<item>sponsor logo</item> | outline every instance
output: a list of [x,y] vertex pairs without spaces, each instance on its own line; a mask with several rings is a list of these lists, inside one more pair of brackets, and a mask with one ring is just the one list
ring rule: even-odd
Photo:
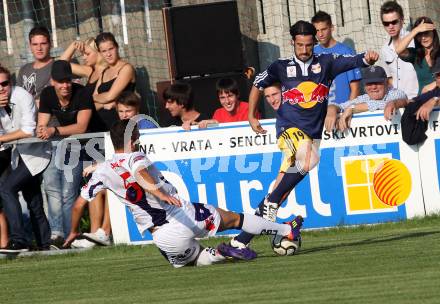
[[293,88],[282,93],[283,103],[287,102],[293,105],[297,104],[303,108],[313,108],[317,103],[321,103],[325,101],[327,97],[329,92],[329,88],[321,83],[317,84],[311,81],[306,81],[301,83],[295,88]]
[[286,70],[287,76],[287,77],[291,78],[292,77],[296,77],[296,66],[287,66]]
[[385,204],[389,206],[398,206],[403,204],[409,196],[411,191],[411,176],[409,171],[405,165],[401,161],[394,159],[389,159],[381,162],[374,174],[373,180],[374,190],[378,198]]
[[278,234],[278,230],[264,229],[263,229],[260,234],[261,235],[276,235]]
[[317,64],[311,66],[311,69],[313,73],[318,74],[321,72],[321,66],[318,62]]
[[404,203],[408,198],[411,192],[411,179],[410,172],[402,162],[396,159],[392,159],[391,155],[377,154],[371,155],[344,157],[341,161],[343,176],[346,209],[348,214],[364,214],[382,212],[393,212],[397,210],[396,207]]

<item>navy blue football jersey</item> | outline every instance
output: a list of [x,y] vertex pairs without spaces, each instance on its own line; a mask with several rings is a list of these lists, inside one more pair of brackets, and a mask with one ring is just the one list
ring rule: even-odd
[[314,54],[311,59],[308,68],[303,72],[300,65],[305,65],[305,63],[298,60],[293,56],[286,59],[279,59],[274,62],[264,71],[256,76],[254,86],[261,90],[277,82],[281,84],[282,96],[282,102],[280,107],[277,112],[276,128],[277,130],[277,137],[285,130],[292,127],[298,128],[305,132],[309,137],[316,139],[321,139],[327,108],[329,89],[334,78],[339,74],[352,69],[367,66],[364,62],[364,54],[352,55],[320,54],[318,55]]

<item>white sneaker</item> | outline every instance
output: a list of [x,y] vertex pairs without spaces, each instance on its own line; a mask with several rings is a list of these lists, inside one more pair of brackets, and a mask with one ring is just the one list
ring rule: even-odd
[[263,218],[272,222],[275,222],[277,217],[277,212],[279,208],[279,207],[277,203],[269,202],[267,198],[268,197],[266,197],[263,204],[258,207],[259,209],[258,211],[259,213]]
[[83,233],[84,238],[88,239],[88,240],[98,244],[100,245],[107,246],[111,245],[110,236],[106,235],[103,229],[102,228],[98,228],[96,232],[92,233]]
[[71,244],[71,248],[91,248],[96,246],[96,244],[86,239],[75,239]]
[[248,246],[245,244],[239,241],[234,238],[232,238],[229,243],[230,245],[231,246],[238,249],[246,249]]

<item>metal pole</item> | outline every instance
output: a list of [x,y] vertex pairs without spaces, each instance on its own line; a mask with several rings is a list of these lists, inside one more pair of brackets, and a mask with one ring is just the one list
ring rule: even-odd
[[24,51],[22,54],[21,58],[23,61],[23,63],[29,62],[33,61],[33,56],[28,45],[29,45],[28,36],[30,31],[35,25],[33,17],[33,7],[32,0],[21,0],[23,20],[24,46]]

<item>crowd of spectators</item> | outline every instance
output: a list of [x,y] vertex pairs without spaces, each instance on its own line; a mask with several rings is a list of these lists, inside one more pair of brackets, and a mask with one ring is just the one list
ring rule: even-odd
[[[105,32],[84,41],[76,41],[70,44],[59,59],[50,56],[51,44],[49,31],[43,27],[36,27],[29,32],[29,46],[35,60],[23,66],[18,73],[16,85],[12,84],[10,70],[0,66],[0,252],[20,252],[30,250],[49,250],[56,245],[62,244],[71,230],[72,205],[79,192],[82,180],[95,169],[94,165],[82,168],[87,156],[82,145],[61,139],[67,136],[89,132],[108,131],[112,124],[119,119],[127,119],[139,114],[141,98],[135,93],[136,83],[135,69],[131,64],[120,57],[117,42],[113,34]],[[343,131],[349,128],[353,113],[367,111],[384,110],[385,119],[390,120],[397,109],[416,103],[415,113],[416,119],[427,121],[434,106],[438,105],[440,93],[440,45],[436,26],[429,17],[419,17],[410,32],[405,30],[403,9],[396,1],[386,1],[381,8],[380,15],[383,26],[389,36],[381,49],[381,64],[360,70],[356,69],[343,73],[335,78],[330,89],[325,128],[329,130],[338,129]],[[173,125],[189,130],[195,126],[206,128],[211,124],[248,120],[249,108],[244,96],[240,94],[237,82],[231,78],[222,78],[215,84],[219,105],[212,117],[195,109],[191,85],[184,81],[173,82],[163,93],[164,107],[174,119]],[[71,244],[79,248],[111,244],[111,227],[107,201],[104,192],[95,197],[96,203],[89,205],[91,229],[84,236]],[[315,54],[328,53],[343,55],[356,54],[351,48],[333,38],[334,27],[329,13],[318,11],[311,21],[317,32],[314,50]],[[271,108],[276,112],[282,102],[282,87],[278,83],[264,89],[264,97]],[[9,145],[4,143],[28,137],[37,137],[46,141]],[[29,211],[29,220],[23,219],[19,192]],[[142,119],[138,124],[143,129],[157,127],[156,123]],[[82,55],[83,64],[71,62],[76,52]],[[26,226],[32,227],[33,235],[32,239],[27,234]],[[47,201],[47,211],[44,207],[43,195]],[[257,119],[263,116],[255,113]],[[80,77],[84,85],[78,82]]]

